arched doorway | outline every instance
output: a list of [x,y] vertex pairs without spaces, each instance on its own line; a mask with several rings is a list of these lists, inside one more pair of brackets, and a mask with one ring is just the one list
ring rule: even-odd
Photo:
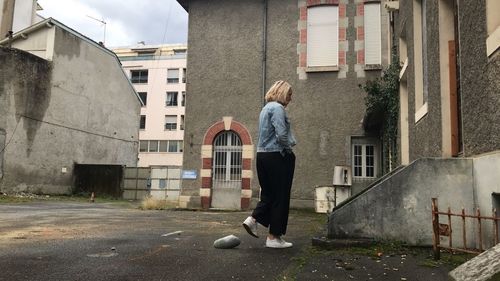
[[242,142],[239,136],[234,131],[224,131],[217,135],[214,140],[213,147],[212,180],[212,194],[211,207],[213,208],[230,209],[241,209],[242,171]]

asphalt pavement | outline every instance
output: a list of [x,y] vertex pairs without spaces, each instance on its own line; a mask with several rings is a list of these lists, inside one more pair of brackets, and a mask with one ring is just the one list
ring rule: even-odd
[[[420,280],[448,280],[447,274],[452,267],[445,265],[424,265],[427,257],[403,253],[373,256],[346,251],[326,250],[316,248],[311,245],[311,238],[324,230],[327,216],[310,212],[291,210],[286,240],[295,243],[290,249],[269,249],[264,247],[266,228],[259,227],[260,239],[249,236],[241,226],[241,222],[248,216],[248,212],[234,212],[178,210],[144,211],[129,206],[108,203],[40,202],[0,204],[0,280],[10,281],[25,280],[213,280]],[[217,249],[213,247],[214,240],[232,234],[240,238],[241,244],[233,249]]]

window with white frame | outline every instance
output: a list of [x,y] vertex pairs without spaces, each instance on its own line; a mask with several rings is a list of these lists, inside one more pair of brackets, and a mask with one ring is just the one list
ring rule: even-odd
[[364,30],[365,52],[365,65],[381,65],[381,10],[379,2],[369,2],[364,4]]
[[179,69],[167,69],[167,83],[179,83]]
[[148,152],[158,152],[159,146],[159,141],[157,140],[150,140],[149,143],[149,148]]
[[165,130],[176,130],[177,128],[177,116],[175,115],[166,115],[165,118]]
[[338,6],[332,5],[321,5],[307,8],[307,67],[319,67],[338,66],[338,46],[339,42],[338,37],[338,18]]
[[181,140],[141,140],[139,146],[139,152],[157,152],[178,153],[183,152],[183,141]]
[[145,140],[141,140],[139,144],[139,152],[148,152],[149,141]]
[[159,152],[163,152],[178,153],[183,151],[183,141],[181,140],[162,140],[161,142],[160,140]]
[[352,148],[352,165],[353,177],[358,178],[375,178],[377,173],[377,161],[378,157],[376,148],[376,144],[360,143],[353,143]]
[[178,104],[178,92],[167,92],[166,95],[166,106],[177,106]]

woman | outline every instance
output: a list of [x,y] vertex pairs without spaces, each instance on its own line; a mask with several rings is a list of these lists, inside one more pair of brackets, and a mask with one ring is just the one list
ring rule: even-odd
[[257,223],[269,228],[269,233],[266,240],[266,247],[273,248],[285,248],[292,247],[292,243],[284,241],[281,236],[286,233],[289,210],[290,195],[295,165],[295,156],[291,149],[296,143],[290,127],[290,122],[284,108],[291,102],[292,90],[290,84],[284,81],[276,81],[265,95],[266,104],[260,113],[259,120],[259,135],[257,149],[257,171],[261,192],[261,198],[253,212],[243,223],[244,228],[252,236],[257,237]]

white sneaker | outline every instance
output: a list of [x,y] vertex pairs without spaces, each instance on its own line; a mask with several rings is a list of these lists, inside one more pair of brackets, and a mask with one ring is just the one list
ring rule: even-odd
[[256,238],[260,237],[257,235],[257,222],[252,218],[254,217],[249,216],[242,224],[245,229],[250,235],[256,237]]
[[293,244],[289,242],[287,242],[280,238],[272,239],[267,238],[265,246],[269,248],[289,248],[293,246]]

